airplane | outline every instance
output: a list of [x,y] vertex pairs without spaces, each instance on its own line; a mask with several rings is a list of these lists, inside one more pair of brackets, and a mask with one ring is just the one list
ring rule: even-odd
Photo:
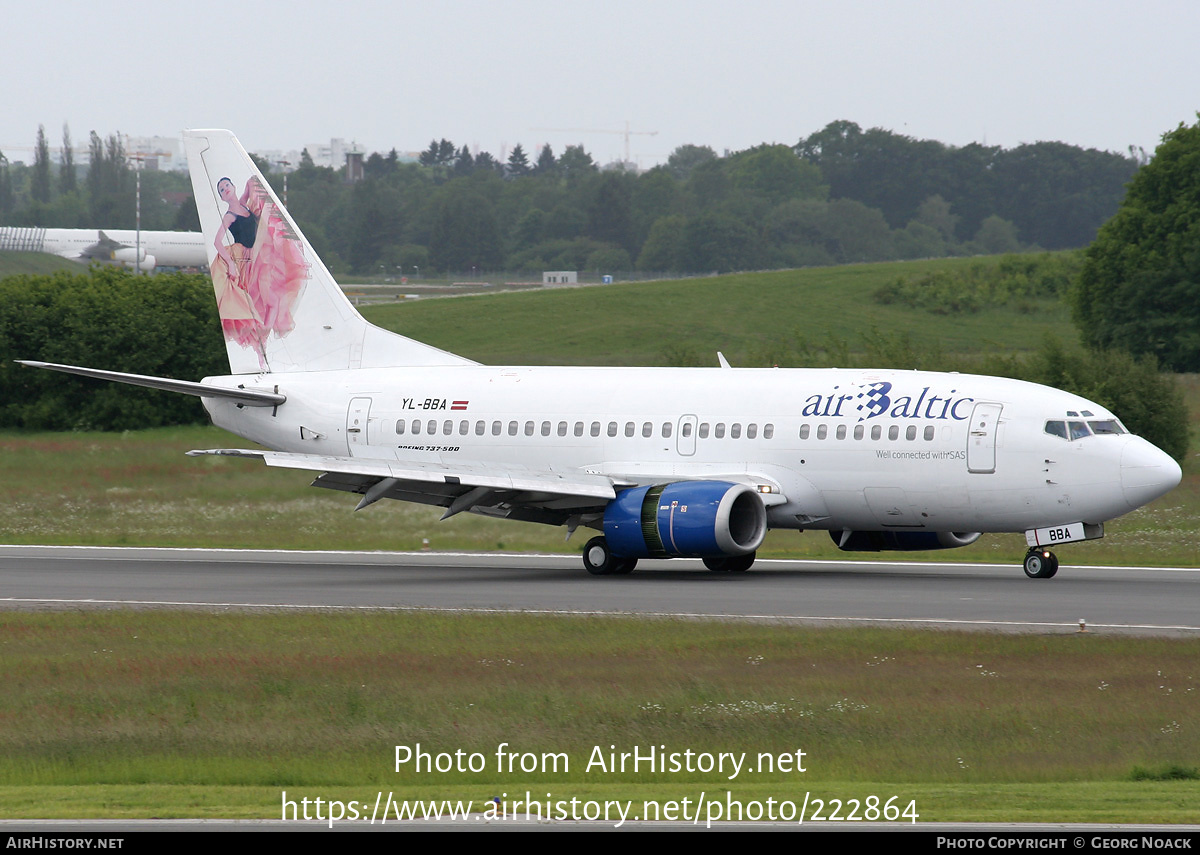
[[234,136],[225,130],[186,131],[186,147],[231,373],[197,382],[29,361],[28,365],[199,396],[215,424],[264,447],[188,452],[259,459],[268,466],[316,472],[312,485],[358,495],[357,511],[385,498],[441,506],[444,519],[463,512],[563,526],[569,538],[580,525],[598,532],[582,548],[583,565],[592,575],[626,575],[644,558],[698,557],[713,572],[749,570],[768,529],[824,530],[844,552],[967,547],[985,532],[1024,532],[1029,548],[1022,567],[1029,578],[1053,578],[1059,561],[1049,547],[1102,537],[1105,523],[1163,495],[1181,482],[1181,467],[1157,446],[1129,432],[1109,409],[1074,394],[1014,379],[925,371],[733,368],[720,353],[713,368],[528,367],[484,365],[371,325],[354,309]]
[[71,229],[32,227],[1,227],[0,232],[0,250],[43,252],[78,262],[108,264],[136,269],[141,272],[151,272],[155,267],[198,268],[207,264],[203,234],[195,232],[154,231],[118,230]]

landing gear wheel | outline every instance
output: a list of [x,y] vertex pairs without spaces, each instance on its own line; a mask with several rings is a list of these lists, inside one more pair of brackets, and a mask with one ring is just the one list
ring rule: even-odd
[[606,539],[602,536],[597,536],[588,541],[583,551],[583,563],[588,572],[594,575],[608,575],[612,573],[614,559],[607,545]]
[[597,536],[588,541],[583,552],[583,563],[588,572],[594,575],[622,575],[630,573],[634,570],[637,564],[637,558],[623,558],[612,555],[604,536]]
[[1024,572],[1030,578],[1052,578],[1058,570],[1058,559],[1051,551],[1039,549],[1035,549],[1028,552],[1024,561]]
[[637,558],[612,558],[612,568],[609,574],[616,575],[626,575],[633,572],[636,567],[638,560]]
[[702,558],[704,565],[712,572],[743,572],[750,569],[756,558],[756,553],[752,552],[746,555],[738,556],[722,556],[706,557]]

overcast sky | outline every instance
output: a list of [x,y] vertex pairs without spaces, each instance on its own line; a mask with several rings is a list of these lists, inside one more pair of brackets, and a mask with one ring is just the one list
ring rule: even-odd
[[1146,0],[1136,3],[1095,0],[925,0],[921,2],[710,0],[512,0],[508,2],[360,0],[193,3],[129,1],[118,4],[48,0],[5,4],[0,65],[5,83],[0,118],[0,148],[13,160],[29,160],[39,122],[55,146],[67,121],[77,145],[91,132],[173,136],[186,127],[227,127],[251,150],[292,149],[342,136],[367,150],[419,150],[441,137],[499,154],[519,142],[531,153],[548,141],[556,153],[580,142],[602,163],[621,157],[623,136],[583,129],[658,133],[631,136],[631,154],[644,168],[663,161],[681,143],[709,145],[719,153],[767,142],[793,143],[839,118],[956,145],[979,141],[1004,147],[1046,139],[1123,152],[1132,144],[1152,151],[1164,131],[1195,120],[1200,104],[1200,5],[1182,0]]

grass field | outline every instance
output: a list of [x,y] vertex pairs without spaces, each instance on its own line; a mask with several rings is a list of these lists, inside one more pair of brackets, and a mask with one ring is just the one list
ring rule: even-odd
[[[865,629],[812,629],[690,621],[409,614],[214,614],[149,611],[6,615],[0,626],[0,721],[0,816],[279,816],[281,795],[368,800],[379,790],[404,798],[486,799],[500,794],[663,801],[688,797],[767,799],[902,797],[927,821],[1195,822],[1200,734],[1197,728],[1200,640],[985,635]],[[610,754],[650,749],[748,755],[740,774],[661,769],[622,772],[608,765]],[[416,770],[411,762],[396,768],[395,745],[429,753],[479,753],[479,772]],[[497,766],[496,751],[507,742],[506,751],[540,758],[525,768]],[[795,757],[804,770],[763,769],[761,754]],[[555,767],[540,759],[543,754],[565,754]]]
[[50,254],[23,252],[4,250],[0,252],[0,278],[14,275],[29,274],[41,275],[48,274],[63,270],[80,273],[86,270],[84,266]]
[[860,353],[872,331],[894,338],[907,338],[927,353],[962,358],[1034,350],[1042,337],[1056,336],[1072,347],[1077,339],[1065,305],[1045,299],[1017,307],[941,316],[905,306],[875,304],[872,294],[899,275],[930,270],[947,270],[979,263],[979,259],[941,259],[928,261],[867,264],[589,287],[551,289],[367,307],[363,312],[372,322],[435,346],[490,364],[650,365],[689,364],[715,365],[718,349],[737,366],[816,365],[846,348]]

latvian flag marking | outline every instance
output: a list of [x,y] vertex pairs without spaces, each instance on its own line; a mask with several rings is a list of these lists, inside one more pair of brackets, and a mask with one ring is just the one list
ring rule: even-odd
[[452,403],[451,410],[467,410],[469,401],[462,400],[464,401],[453,401]]

